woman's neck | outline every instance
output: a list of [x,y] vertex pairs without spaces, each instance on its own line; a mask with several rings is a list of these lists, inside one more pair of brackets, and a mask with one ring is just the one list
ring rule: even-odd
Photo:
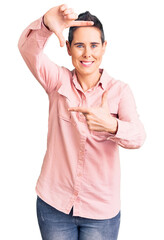
[[76,73],[77,79],[81,86],[84,92],[85,92],[89,89],[95,86],[96,86],[96,85],[100,79],[101,75],[101,72],[100,74],[99,69],[97,72],[90,74],[85,74],[87,75],[83,74],[83,75],[78,72],[75,69]]

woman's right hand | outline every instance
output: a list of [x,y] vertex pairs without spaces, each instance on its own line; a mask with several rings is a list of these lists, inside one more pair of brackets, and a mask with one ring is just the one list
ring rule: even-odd
[[74,12],[72,8],[68,8],[67,5],[63,4],[62,5],[55,7],[51,8],[48,12],[45,13],[44,18],[44,23],[50,30],[50,31],[54,32],[57,37],[58,37],[60,44],[60,45],[62,48],[65,44],[65,40],[63,34],[63,30],[66,28],[74,26],[89,26],[93,25],[93,22],[91,21],[75,21],[78,17],[79,16],[75,13]]

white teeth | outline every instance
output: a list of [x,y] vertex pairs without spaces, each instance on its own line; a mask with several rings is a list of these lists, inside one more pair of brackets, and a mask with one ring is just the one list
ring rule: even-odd
[[91,62],[82,62],[82,64],[87,65],[89,65],[93,63]]

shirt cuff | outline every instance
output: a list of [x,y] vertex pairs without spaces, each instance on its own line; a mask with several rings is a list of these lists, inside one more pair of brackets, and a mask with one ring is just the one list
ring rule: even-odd
[[94,139],[98,141],[107,141],[113,138],[117,135],[117,131],[116,133],[102,132],[95,131],[91,131],[91,134]]
[[[33,23],[30,24],[28,28],[28,31],[34,30],[38,30],[38,32],[41,36],[45,37],[49,37],[53,32],[47,29],[44,24],[43,21],[43,16],[41,17],[33,22]],[[29,33],[28,32],[27,36],[31,35]],[[39,31],[40,30],[42,31]]]
[[44,20],[44,16],[42,16],[41,19],[41,26],[44,32],[49,33],[47,34],[52,34],[53,33],[46,25],[45,27]]

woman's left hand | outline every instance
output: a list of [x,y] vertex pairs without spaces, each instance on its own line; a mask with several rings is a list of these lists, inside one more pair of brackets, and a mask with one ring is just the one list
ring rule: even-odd
[[92,108],[82,107],[72,107],[67,110],[71,111],[80,112],[85,116],[88,126],[89,130],[98,131],[103,131],[108,132],[114,134],[117,132],[117,128],[118,122],[117,124],[117,119],[113,117],[110,113],[108,104],[107,99],[108,91],[105,91],[102,96],[102,100],[100,106]]

